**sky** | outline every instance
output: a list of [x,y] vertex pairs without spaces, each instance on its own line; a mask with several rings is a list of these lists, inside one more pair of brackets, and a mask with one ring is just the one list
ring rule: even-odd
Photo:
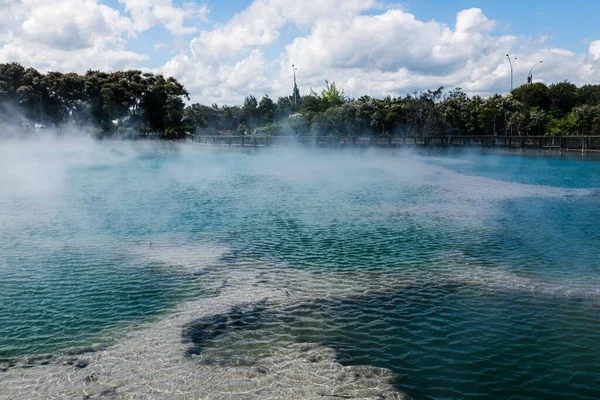
[[566,80],[578,84],[600,84],[600,32],[596,27],[600,4],[597,0],[412,0],[396,1],[374,0],[73,0],[0,0],[0,62],[17,62],[43,71],[84,72],[90,69],[109,71],[135,68],[176,77],[190,93],[191,101],[206,104],[240,104],[247,95],[277,97],[291,94],[293,86],[292,64],[297,66],[298,86],[302,94],[323,88],[326,80],[335,82],[349,96],[399,96],[442,86],[448,89],[459,87],[471,95],[485,96],[510,91],[510,67],[506,54],[516,57],[513,71],[515,86],[523,84],[532,66],[541,61],[534,69],[533,79],[549,84]]

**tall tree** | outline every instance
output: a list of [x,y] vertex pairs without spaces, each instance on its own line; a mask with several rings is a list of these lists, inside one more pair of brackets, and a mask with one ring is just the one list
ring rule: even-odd
[[552,115],[558,118],[562,118],[572,111],[572,110],[577,104],[577,99],[578,95],[576,86],[568,81],[550,85],[549,90],[549,96],[551,104],[551,110]]
[[261,100],[258,106],[258,110],[260,114],[262,125],[266,125],[274,122],[277,108],[276,105],[271,98],[266,94]]

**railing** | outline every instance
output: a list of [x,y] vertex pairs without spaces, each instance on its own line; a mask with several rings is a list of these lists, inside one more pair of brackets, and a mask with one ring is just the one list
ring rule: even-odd
[[423,146],[438,147],[467,147],[563,150],[600,151],[600,136],[481,136],[430,136],[426,137],[410,136],[354,136],[350,137],[334,136],[218,136],[195,135],[187,133],[186,140],[203,145],[238,147],[272,147],[296,145],[301,145],[315,147],[397,147]]

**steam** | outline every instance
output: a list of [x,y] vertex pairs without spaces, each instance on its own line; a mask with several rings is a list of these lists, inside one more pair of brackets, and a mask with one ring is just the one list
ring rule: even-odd
[[[4,264],[2,251],[29,244],[39,251],[62,245],[89,250],[91,246],[105,247],[152,266],[186,276],[201,275],[218,296],[193,300],[179,307],[174,314],[130,336],[108,350],[94,355],[90,365],[104,378],[90,385],[98,394],[110,387],[122,387],[122,394],[131,396],[156,384],[174,396],[173,377],[178,378],[189,391],[209,390],[213,381],[232,393],[254,379],[256,392],[271,384],[272,376],[232,367],[198,366],[182,359],[181,328],[196,318],[225,314],[231,307],[262,301],[279,308],[301,301],[397,291],[412,283],[445,281],[479,285],[486,290],[511,287],[516,291],[598,298],[597,286],[591,284],[574,291],[568,282],[560,286],[535,278],[504,272],[501,265],[492,270],[461,253],[440,252],[440,258],[432,260],[439,270],[423,271],[414,269],[402,277],[393,271],[384,274],[365,267],[364,271],[320,273],[305,271],[277,261],[254,258],[238,248],[236,255],[252,261],[227,263],[221,260],[234,250],[226,228],[219,226],[226,218],[235,219],[234,230],[252,218],[269,223],[268,216],[282,224],[302,224],[323,232],[340,221],[352,224],[386,221],[419,222],[424,233],[441,225],[461,224],[469,234],[483,233],[489,220],[503,211],[498,205],[507,200],[555,198],[590,195],[590,190],[523,184],[458,173],[449,167],[474,160],[425,157],[407,150],[320,150],[297,147],[250,149],[226,149],[185,143],[97,140],[76,132],[42,132],[34,136],[5,138],[0,141],[0,265]],[[287,383],[271,396],[295,393],[298,378],[324,386],[304,394],[307,399],[332,393],[378,395],[393,393],[390,371],[342,367],[336,361],[333,349],[315,346],[306,351],[288,342],[278,355],[275,350],[265,361],[270,369],[281,368]],[[40,394],[79,395],[90,379],[89,370],[74,373],[65,365],[43,369],[46,385]],[[6,375],[8,384],[34,390],[40,371],[33,369],[23,374],[12,371]],[[342,392],[342,373],[360,373],[350,392]],[[184,225],[202,210],[207,215],[221,215],[216,221],[200,220],[193,226]],[[307,354],[321,359],[311,371],[302,358]],[[30,232],[44,232],[31,240]]]

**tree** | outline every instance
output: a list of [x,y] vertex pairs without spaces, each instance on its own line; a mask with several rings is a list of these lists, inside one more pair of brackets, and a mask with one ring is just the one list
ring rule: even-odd
[[294,107],[294,100],[292,96],[287,96],[285,97],[278,97],[276,105],[276,119],[282,119],[288,117],[296,111],[296,107]]
[[405,100],[408,105],[408,121],[410,132],[408,133],[419,136],[426,136],[439,134],[443,132],[443,118],[441,102],[443,94],[443,86],[434,91],[430,90],[419,95],[415,92],[413,96],[408,96]]
[[459,87],[449,93],[442,107],[442,112],[444,120],[448,127],[448,133],[459,134],[466,134],[468,130],[469,118],[469,100],[466,94]]
[[337,88],[335,81],[331,83],[326,80],[326,87],[322,91],[320,96],[322,101],[323,101],[327,108],[342,105],[346,101],[346,97],[343,90]]
[[577,107],[573,109],[572,113],[575,119],[575,123],[577,127],[578,135],[597,135],[600,131],[600,125],[597,123],[600,122],[600,105],[594,105],[584,104],[584,105]]
[[258,108],[258,100],[253,96],[251,95],[246,98],[242,107],[242,118],[244,125],[250,128],[255,128],[260,125],[260,111]]
[[261,119],[261,125],[265,125],[270,124],[274,122],[277,108],[275,104],[271,98],[267,95],[264,95],[259,104],[258,109]]
[[577,121],[574,113],[569,113],[566,117],[558,119],[553,119],[549,122],[548,127],[548,134],[552,136],[561,136],[572,135],[577,133]]
[[483,127],[485,135],[497,135],[498,130],[505,130],[504,119],[505,109],[506,111],[505,100],[501,95],[493,95],[485,100],[478,116]]
[[84,74],[53,72],[43,74],[32,68],[26,68],[17,63],[0,64],[0,122],[18,129],[33,128],[36,124],[53,125],[58,129],[70,124],[81,130],[91,127],[97,128],[105,134],[127,134],[136,135],[140,132],[161,132],[165,138],[182,138],[186,130],[212,134],[251,130],[259,127],[270,135],[291,132],[297,134],[342,135],[370,134],[383,135],[396,134],[425,136],[443,134],[480,135],[514,134],[523,135],[550,135],[600,134],[600,85],[586,85],[579,88],[567,81],[547,86],[541,83],[517,87],[508,96],[494,95],[487,98],[469,96],[458,87],[445,94],[442,88],[400,97],[374,98],[366,95],[352,100],[333,82],[325,81],[325,87],[318,93],[312,90],[298,102],[298,108],[294,107],[294,96],[279,97],[275,103],[266,93],[259,102],[254,96],[248,96],[242,106],[192,104],[186,107],[184,101],[189,98],[186,89],[174,78],[136,70],[118,71],[109,73],[90,70]]
[[545,134],[547,125],[550,120],[550,116],[549,116],[548,112],[538,108],[532,108],[529,113],[529,118],[530,122],[528,132],[531,132],[532,134],[540,136]]
[[577,95],[578,103],[584,105],[600,105],[600,85],[585,85],[577,89]]
[[566,81],[559,83],[550,85],[549,90],[549,96],[551,104],[551,113],[554,117],[561,118],[565,116],[572,111],[572,110],[577,104],[577,96],[578,98],[577,87],[573,84]]
[[530,108],[536,107],[543,110],[549,111],[552,103],[550,96],[550,89],[543,83],[539,82],[533,84],[525,85],[518,87],[511,92],[511,96],[525,107]]

